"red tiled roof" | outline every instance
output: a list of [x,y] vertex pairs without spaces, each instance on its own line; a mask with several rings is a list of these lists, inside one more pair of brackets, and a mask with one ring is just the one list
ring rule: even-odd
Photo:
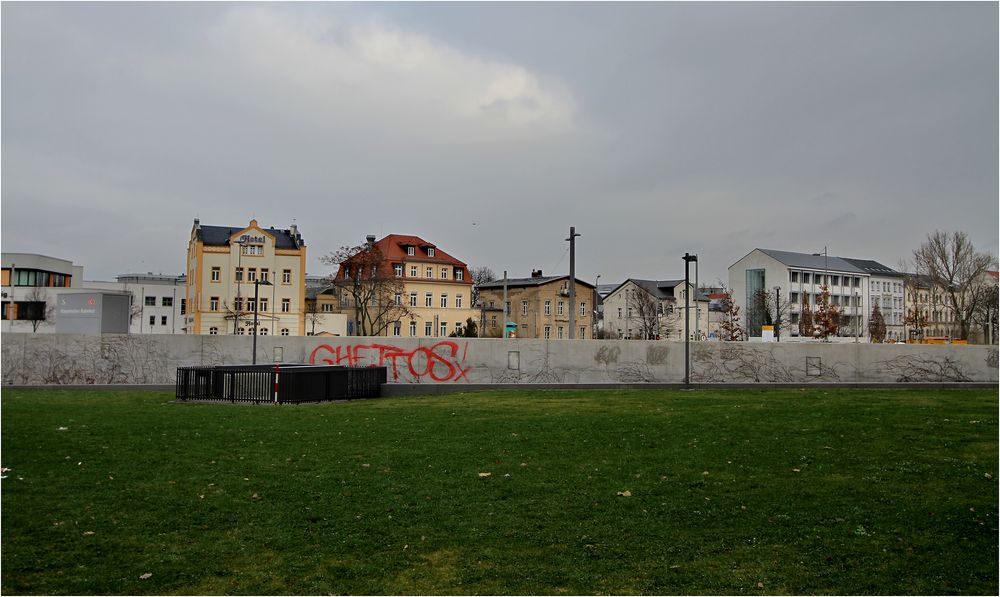
[[[430,243],[419,237],[411,235],[391,234],[376,242],[375,244],[390,262],[403,262],[411,260],[448,264],[455,266],[463,267],[467,264],[457,259],[440,249],[434,244]],[[417,253],[413,256],[407,255],[405,246],[414,246]],[[427,248],[435,248],[435,257],[429,257],[426,252]]]

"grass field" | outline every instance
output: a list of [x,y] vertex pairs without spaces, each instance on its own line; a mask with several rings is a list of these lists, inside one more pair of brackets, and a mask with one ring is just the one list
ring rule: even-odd
[[169,392],[4,390],[2,402],[2,593],[7,594],[866,594],[998,594],[998,403],[996,390],[771,390],[509,391],[284,407],[173,403]]

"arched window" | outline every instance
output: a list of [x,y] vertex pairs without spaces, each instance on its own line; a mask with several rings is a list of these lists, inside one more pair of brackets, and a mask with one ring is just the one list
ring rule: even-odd
[[289,329],[287,328],[282,328],[281,331],[281,335],[284,336],[288,336],[289,334]]

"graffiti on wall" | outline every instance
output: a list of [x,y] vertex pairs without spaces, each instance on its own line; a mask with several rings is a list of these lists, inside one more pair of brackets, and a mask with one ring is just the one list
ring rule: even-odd
[[335,346],[323,344],[315,348],[310,355],[309,364],[343,365],[355,367],[362,366],[386,366],[393,381],[399,381],[401,374],[409,381],[416,382],[427,379],[437,382],[457,382],[461,380],[469,381],[468,374],[473,367],[466,365],[467,343],[460,348],[458,342],[443,340],[430,347],[418,347],[411,350],[387,344],[378,343],[368,344],[347,344]]

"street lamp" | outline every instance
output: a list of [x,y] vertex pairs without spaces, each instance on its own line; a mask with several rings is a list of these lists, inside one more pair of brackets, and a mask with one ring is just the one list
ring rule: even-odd
[[781,292],[781,286],[774,286],[775,294],[775,316],[774,320],[775,328],[775,341],[780,343],[781,312],[780,304],[781,298],[780,294]]
[[254,286],[255,290],[254,297],[254,308],[253,331],[253,351],[252,362],[255,366],[256,360],[257,335],[258,329],[258,314],[259,292],[259,286],[263,285],[266,286],[272,286],[271,282],[264,280],[254,279]]
[[685,386],[689,386],[690,382],[690,365],[689,352],[690,338],[689,293],[689,267],[691,262],[697,263],[698,259],[697,255],[691,255],[686,252],[683,258],[685,265],[685,289],[684,293],[685,299],[685,363],[684,382]]

